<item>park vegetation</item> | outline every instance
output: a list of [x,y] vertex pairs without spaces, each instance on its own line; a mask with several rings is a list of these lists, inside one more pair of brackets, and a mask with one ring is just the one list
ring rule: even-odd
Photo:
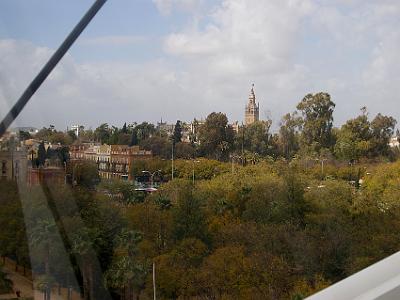
[[[193,182],[189,172],[179,172],[179,177],[165,184],[155,193],[147,195],[137,193],[127,182],[103,182],[95,188],[85,185],[76,187],[47,185],[26,190],[10,182],[1,181],[0,253],[31,269],[39,276],[40,288],[60,285],[80,291],[85,299],[152,299],[152,263],[156,269],[156,291],[159,299],[300,299],[354,273],[399,250],[400,240],[398,236],[400,211],[398,187],[399,183],[400,163],[385,163],[326,166],[322,181],[320,164],[299,159],[288,163],[284,161],[262,161],[255,165],[244,166],[205,160],[197,165],[199,177]],[[350,181],[359,177],[363,178],[362,185],[353,185]],[[210,176],[210,164],[217,172]],[[111,192],[103,193],[104,188]]]
[[[182,122],[177,122],[172,137],[148,123],[125,125],[120,129],[103,124],[93,131],[85,131],[84,137],[100,143],[138,145],[153,152],[155,158],[134,162],[131,175],[136,176],[144,171],[159,173],[163,183],[156,192],[149,194],[139,193],[131,182],[100,180],[93,165],[82,163],[76,171],[76,184],[56,185],[48,181],[37,187],[24,187],[12,182],[0,181],[0,254],[33,271],[38,279],[38,287],[49,294],[52,286],[71,287],[82,294],[83,299],[153,299],[153,265],[155,269],[155,287],[158,299],[302,299],[400,250],[400,208],[400,164],[397,160],[398,153],[387,145],[394,134],[396,122],[392,117],[379,114],[371,119],[366,109],[338,129],[333,126],[334,104],[327,93],[306,95],[294,112],[284,116],[276,133],[272,133],[270,121],[259,121],[234,132],[223,113],[211,113],[189,144],[182,142]],[[172,148],[176,156],[173,171],[170,162]]]

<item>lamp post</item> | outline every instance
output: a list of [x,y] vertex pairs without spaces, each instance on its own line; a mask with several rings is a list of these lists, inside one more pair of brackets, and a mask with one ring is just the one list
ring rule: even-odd
[[329,160],[325,158],[317,158],[316,161],[321,161],[321,175],[323,181],[324,178],[324,165],[325,161]]
[[174,145],[175,147],[174,142],[173,140],[172,144],[171,159],[171,178],[173,181],[174,177]]
[[153,279],[152,277],[153,281],[153,299],[156,300],[156,285],[155,270],[155,263],[153,260],[153,270],[152,275]]
[[193,187],[195,184],[195,163],[199,163],[201,161],[192,159],[192,177]]
[[142,170],[142,173],[146,173],[150,175],[150,183],[152,188],[154,185],[154,175],[158,173],[160,174],[163,172],[160,170],[158,170],[152,173],[149,171],[144,170],[143,172]]

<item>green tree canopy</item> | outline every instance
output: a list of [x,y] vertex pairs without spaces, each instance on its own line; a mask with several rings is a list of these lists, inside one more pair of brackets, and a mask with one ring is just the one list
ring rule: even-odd
[[234,134],[232,129],[228,125],[228,120],[225,114],[214,112],[207,116],[205,123],[200,128],[199,136],[200,144],[200,150],[201,154],[214,159],[223,160],[228,158],[229,153],[232,149],[233,141]]
[[312,146],[313,150],[318,152],[322,148],[331,148],[334,144],[334,139],[332,134],[333,120],[333,112],[335,107],[335,103],[331,101],[330,94],[321,92],[316,94],[309,94],[305,96],[301,102],[297,105],[297,109],[301,112],[302,116],[302,130],[301,135],[303,144],[306,145]]

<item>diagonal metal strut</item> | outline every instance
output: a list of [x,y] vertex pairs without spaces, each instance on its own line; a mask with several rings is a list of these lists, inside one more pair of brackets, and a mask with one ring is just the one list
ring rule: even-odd
[[104,4],[108,0],[96,0],[87,12],[78,23],[57,50],[25,90],[24,92],[8,113],[0,124],[0,139],[7,129],[18,116],[34,94],[66,53]]

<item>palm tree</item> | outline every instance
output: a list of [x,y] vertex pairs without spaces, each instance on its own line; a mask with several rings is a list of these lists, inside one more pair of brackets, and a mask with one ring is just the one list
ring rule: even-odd
[[50,300],[51,288],[50,263],[50,251],[51,247],[50,246],[56,235],[57,230],[56,225],[54,221],[43,219],[45,220],[39,220],[36,225],[32,230],[30,238],[31,243],[33,247],[43,247],[44,255],[44,267],[45,271],[44,282],[42,283],[45,287],[45,300]]
[[125,295],[125,299],[133,300],[133,289],[136,289],[136,299],[138,299],[140,290],[143,288],[147,271],[145,265],[137,261],[137,245],[142,239],[142,234],[135,231],[123,230],[116,239],[117,249],[114,261],[111,266],[106,275],[107,282],[109,286],[120,289]]
[[93,257],[94,255],[92,247],[93,247],[91,238],[91,234],[87,228],[83,227],[74,234],[71,239],[72,246],[71,249],[73,254],[77,255],[78,259],[81,269],[82,273],[83,285],[84,299],[87,300],[91,299],[95,299],[94,294],[94,274]]
[[89,228],[77,220],[77,228],[73,230],[69,237],[71,244],[71,252],[76,258],[82,275],[84,299],[86,300],[101,299],[109,299],[110,295],[104,290],[103,279],[100,263],[97,257],[97,251],[100,251],[100,247],[104,247],[104,237],[98,228]]

